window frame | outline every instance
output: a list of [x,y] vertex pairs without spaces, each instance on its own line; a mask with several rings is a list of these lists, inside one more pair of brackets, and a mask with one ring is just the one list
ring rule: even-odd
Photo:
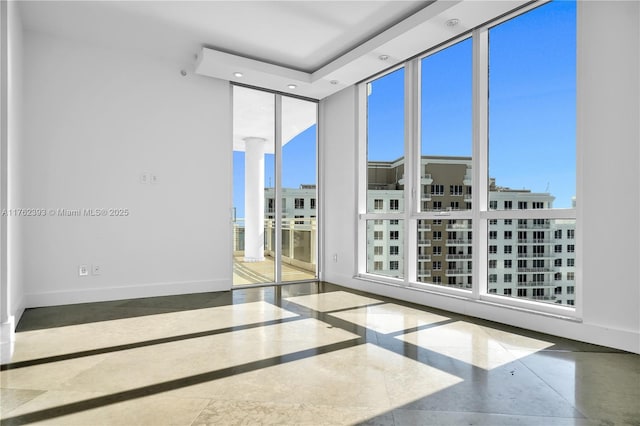
[[[515,209],[518,201],[514,201],[511,209],[497,210],[489,209],[489,151],[488,146],[489,106],[488,102],[489,90],[489,29],[546,4],[551,0],[544,0],[523,7],[463,34],[451,40],[373,76],[359,84],[357,93],[359,154],[358,175],[358,245],[355,278],[422,290],[434,291],[440,294],[487,302],[571,318],[582,318],[582,306],[580,293],[582,245],[577,207],[552,209]],[[471,210],[435,211],[422,211],[420,180],[420,116],[420,67],[422,59],[472,37],[472,161],[472,177]],[[531,220],[535,219],[550,220],[575,220],[575,286],[575,306],[565,306],[515,297],[515,293],[511,296],[488,293],[489,239],[489,220]],[[396,71],[404,67],[405,149],[404,211],[397,213],[367,212],[367,85],[377,79]],[[425,283],[417,281],[418,261],[417,229],[418,220],[435,220],[440,219],[458,219],[471,220],[472,244],[472,269],[473,285],[470,290],[449,287],[435,283]],[[403,278],[396,278],[366,273],[366,222],[372,219],[400,219],[404,230],[402,243],[404,252]],[[580,182],[580,158],[576,154],[576,194],[581,193]]]

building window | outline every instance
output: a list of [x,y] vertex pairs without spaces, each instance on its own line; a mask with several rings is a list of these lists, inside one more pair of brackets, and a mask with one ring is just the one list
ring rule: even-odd
[[381,199],[375,199],[374,202],[374,210],[383,210],[384,206],[383,200]]
[[532,208],[535,209],[543,209],[544,207],[544,203],[542,202],[532,202]]
[[512,252],[512,246],[510,245],[505,245],[503,249],[504,254],[511,254]]
[[383,238],[383,231],[374,231],[374,240],[382,240]]
[[297,209],[304,209],[304,198],[295,198],[294,201],[294,208]]
[[518,201],[518,209],[527,209],[528,203],[525,201]]
[[389,254],[392,255],[399,255],[399,246],[390,246],[389,249]]
[[574,267],[575,265],[575,259],[573,258],[568,258],[567,261],[567,266],[570,267]]
[[397,219],[393,219],[389,221],[389,224],[392,225],[399,225],[399,220]]
[[489,239],[495,239],[493,240],[497,239],[497,231],[489,231]]
[[505,259],[503,262],[504,267],[505,269],[509,269],[512,268],[512,260],[510,259]]
[[555,245],[554,248],[554,253],[562,253],[562,245]]
[[442,262],[440,261],[434,261],[433,264],[433,270],[436,271],[441,270],[442,268]]
[[558,286],[554,288],[554,295],[562,295],[562,287],[560,286]]
[[510,288],[507,288],[503,289],[503,294],[506,296],[511,296],[512,294],[512,289]]
[[444,185],[434,184],[435,185],[431,185],[431,194],[433,195],[440,196],[444,195]]
[[434,201],[433,204],[433,210],[436,211],[442,210],[442,202],[440,201]]
[[390,200],[389,201],[389,209],[392,210],[399,210],[399,200],[397,199],[392,199]]
[[489,274],[489,283],[496,283],[497,281],[497,275],[495,274]]
[[451,210],[459,210],[459,202],[455,201],[451,201],[453,202],[450,202],[450,206]]
[[[512,274],[504,274],[503,277],[503,281],[506,283],[511,283],[512,281]],[[510,292],[509,294],[511,294]]]
[[560,272],[556,272],[554,275],[554,280],[557,281],[561,281],[562,279],[562,273]]
[[567,252],[570,253],[574,253],[575,251],[575,247],[572,243],[571,245],[567,245]]
[[508,226],[512,225],[512,219],[505,219],[504,221],[504,225]]
[[461,185],[450,185],[450,195],[457,196],[463,195],[463,186]]
[[498,209],[497,208],[497,202],[496,200],[493,200],[489,201],[489,209],[494,210]]
[[381,261],[375,261],[374,264],[374,270],[377,271],[382,271],[383,269],[383,262]]
[[[302,225],[306,222],[303,220],[296,220],[295,219],[294,224]],[[305,216],[303,215],[295,215],[294,218],[297,219],[304,219]]]
[[517,296],[520,297],[527,297],[527,289],[519,288],[517,290]]
[[512,239],[512,231],[504,231],[504,239]]
[[392,270],[398,270],[399,268],[399,261],[390,261],[389,264],[389,269]]
[[497,246],[495,245],[489,245],[489,254],[496,254],[497,252]]
[[442,232],[440,231],[433,231],[433,239],[434,241],[438,241],[442,240]]
[[432,254],[435,256],[441,256],[442,254],[442,247],[440,246],[433,246],[432,249]]
[[490,219],[489,221],[489,225],[497,225],[497,219]]
[[575,279],[575,273],[573,272],[567,272],[567,280],[570,281],[574,281]]
[[562,259],[555,259],[554,262],[554,266],[557,267],[562,267]]
[[497,266],[497,260],[493,259],[489,260],[489,268],[491,269],[495,269]]
[[269,213],[274,213],[275,211],[275,200],[274,198],[270,198],[267,200],[268,212]]
[[310,209],[316,209],[316,199],[314,198],[310,198]]
[[435,284],[441,284],[442,282],[442,277],[440,276],[436,276],[432,277],[432,283]]
[[533,296],[534,297],[544,297],[544,289],[540,288],[534,288],[533,290],[532,288]]
[[374,246],[374,255],[383,255],[384,249],[384,247],[382,246]]
[[510,200],[505,200],[504,203],[504,210],[511,210],[512,208],[512,201]]
[[575,293],[575,287],[573,286],[567,286],[567,294],[571,295]]
[[574,300],[567,300],[567,305],[573,306],[575,302]]
[[392,240],[398,240],[399,238],[399,231],[389,231],[389,239]]
[[573,229],[568,229],[567,232],[567,239],[574,239],[575,237],[575,230]]

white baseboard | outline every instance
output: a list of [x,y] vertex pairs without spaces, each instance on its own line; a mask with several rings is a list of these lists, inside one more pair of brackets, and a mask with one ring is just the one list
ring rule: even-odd
[[223,291],[231,290],[231,280],[205,280],[203,281],[156,283],[102,288],[76,289],[64,291],[37,293],[29,293],[25,295],[25,304],[26,308],[53,306],[82,303],[109,301],[128,299],[174,295]]
[[430,293],[413,288],[403,288],[386,284],[353,279],[353,277],[339,276],[332,274],[327,277],[327,281],[350,288],[435,308],[505,324],[552,335],[640,354],[640,332],[635,330],[626,330],[552,316],[528,312],[523,310],[489,304],[479,301],[462,299],[449,296]]

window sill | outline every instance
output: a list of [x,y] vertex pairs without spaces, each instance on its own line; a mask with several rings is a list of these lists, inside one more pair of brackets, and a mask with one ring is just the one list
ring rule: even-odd
[[582,323],[582,319],[576,316],[574,308],[547,305],[532,301],[509,298],[505,301],[503,297],[490,295],[481,295],[480,298],[474,298],[471,291],[467,290],[445,287],[441,288],[437,285],[432,284],[412,283],[407,284],[404,280],[374,276],[366,274],[361,274],[353,276],[353,278],[360,281],[393,287],[404,290],[429,294],[440,297],[455,299],[464,302],[487,306],[551,318],[577,323]]

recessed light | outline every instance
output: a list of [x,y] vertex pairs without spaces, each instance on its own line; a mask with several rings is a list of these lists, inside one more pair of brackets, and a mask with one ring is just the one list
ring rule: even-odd
[[340,82],[337,80],[332,80],[331,79],[330,84],[335,85],[336,85]]
[[287,88],[288,87],[290,89],[296,89],[297,87],[297,85],[293,84],[288,84]]
[[243,77],[243,73],[239,72],[234,72],[233,75],[238,78],[239,78]]
[[446,25],[450,27],[453,27],[459,24],[459,19],[455,18],[453,18],[446,21]]
[[383,54],[378,57],[379,60],[384,61],[388,60],[389,59],[389,55],[387,55]]

